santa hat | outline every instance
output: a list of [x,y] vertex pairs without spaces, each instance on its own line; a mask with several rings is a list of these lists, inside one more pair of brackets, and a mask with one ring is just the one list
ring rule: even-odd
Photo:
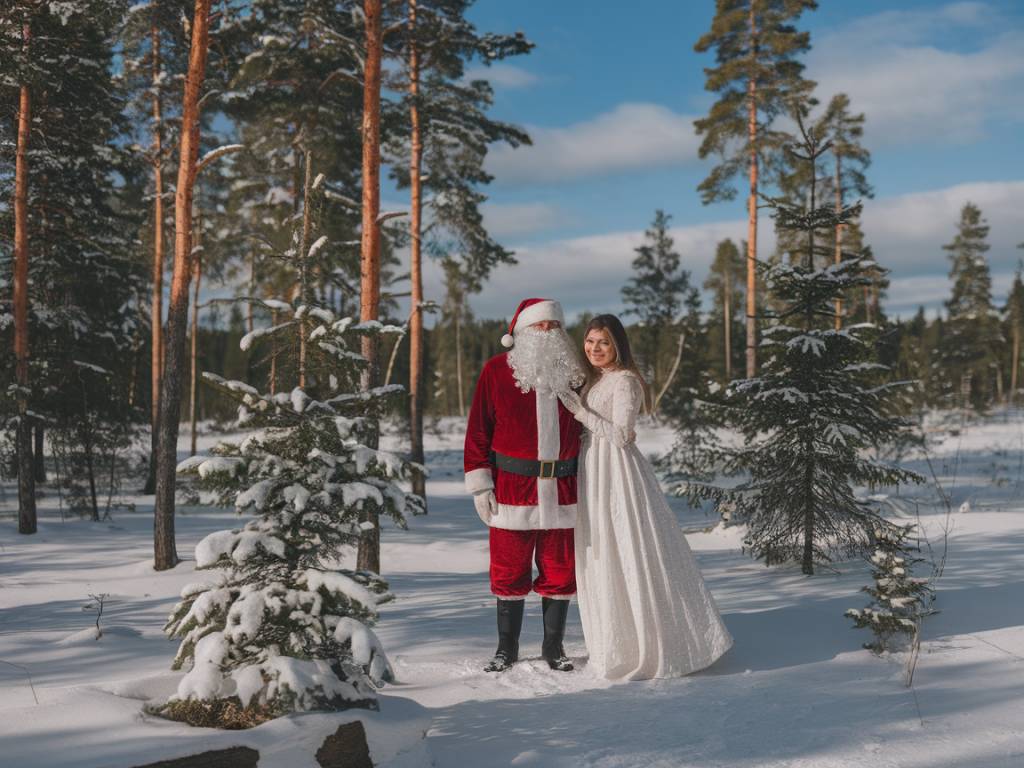
[[564,325],[564,316],[560,303],[549,299],[532,298],[521,301],[509,325],[509,332],[502,337],[501,344],[508,349],[514,345],[514,335],[517,327],[527,327],[535,323],[543,321],[556,321]]

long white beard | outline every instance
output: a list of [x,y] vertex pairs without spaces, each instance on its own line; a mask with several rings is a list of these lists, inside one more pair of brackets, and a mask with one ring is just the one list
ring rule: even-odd
[[577,388],[585,381],[585,373],[569,336],[562,328],[545,331],[529,327],[519,330],[515,337],[515,345],[508,355],[508,360],[518,387],[522,392],[527,393],[532,389],[557,393]]

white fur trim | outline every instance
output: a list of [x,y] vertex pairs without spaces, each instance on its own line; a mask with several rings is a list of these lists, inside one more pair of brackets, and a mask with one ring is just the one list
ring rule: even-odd
[[[560,452],[558,399],[553,393],[545,391],[536,391],[536,414],[538,441],[537,446],[537,459],[557,459]],[[537,478],[538,507],[545,511],[556,508],[558,504],[557,478]]]
[[526,327],[541,321],[559,321],[564,327],[564,316],[561,305],[555,300],[545,300],[532,305],[522,310],[516,319],[515,330]]
[[521,601],[526,599],[527,595],[517,596],[509,596],[499,595],[492,591],[492,595],[497,598],[502,600],[513,601]]
[[543,597],[554,600],[564,600],[568,601],[575,596],[575,592],[571,594],[563,595],[540,595]]
[[480,468],[471,471],[465,474],[465,486],[468,493],[474,494],[486,490],[493,489],[494,485],[491,470],[488,468]]
[[511,348],[514,344],[514,337],[509,334],[504,334],[500,341],[501,345],[506,348]]
[[526,530],[575,528],[577,514],[577,504],[559,505],[551,509],[543,509],[539,506],[518,506],[498,503],[498,514],[491,518],[490,526],[510,530]]

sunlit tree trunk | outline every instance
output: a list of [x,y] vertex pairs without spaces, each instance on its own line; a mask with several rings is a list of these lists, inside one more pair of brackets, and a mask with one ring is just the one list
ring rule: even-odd
[[[362,130],[362,215],[361,238],[361,287],[360,318],[363,322],[378,319],[380,296],[380,231],[378,222],[380,202],[380,110],[382,35],[381,0],[364,0],[366,51],[364,82]],[[367,531],[360,540],[357,558],[357,569],[380,573],[380,534],[378,514],[374,511],[363,512],[364,521],[371,523],[372,529]],[[362,339],[362,354],[369,362],[362,376],[362,389],[370,389],[376,384],[378,373],[378,337],[369,334]]]
[[162,107],[160,93],[161,69],[160,38],[155,19],[151,26],[152,70],[152,109],[153,113],[152,144],[152,159],[154,174],[154,240],[152,278],[151,339],[151,445],[152,451],[148,476],[144,493],[155,493],[156,475],[156,464],[155,460],[160,408],[160,382],[163,371],[163,310],[162,305],[165,238],[164,233],[164,212],[162,167],[163,163],[162,128]]
[[[17,444],[19,516],[19,534],[34,534],[37,529],[34,470],[32,448],[32,429],[29,419],[28,396],[30,383],[29,368],[28,287],[28,162],[27,158],[31,123],[31,100],[28,84],[22,84],[19,93],[14,198],[14,248],[13,293],[15,377],[18,389],[17,400],[18,417]],[[26,23],[22,29],[24,50],[27,54],[30,37],[30,28]]]
[[174,265],[168,314],[158,440],[154,533],[154,565],[157,571],[172,568],[178,563],[174,537],[175,479],[181,398],[181,377],[185,362],[185,346],[191,273],[192,204],[200,137],[199,100],[204,79],[208,44],[210,0],[195,0],[188,68],[184,90],[178,172],[175,195],[175,228]]
[[[758,221],[757,196],[759,163],[756,144],[757,138],[757,86],[753,73],[748,80],[748,121],[749,163],[748,227],[747,250],[746,342],[746,374],[748,378],[756,375],[756,292],[757,227]],[[757,42],[754,3],[750,2],[749,21],[751,38],[753,42],[752,61],[756,51]]]
[[[416,0],[409,0],[409,45],[411,149],[410,164],[410,195],[411,199],[410,248],[411,311],[409,327],[410,351],[409,396],[410,420],[410,460],[420,464],[424,463],[423,430],[423,406],[424,378],[422,248],[422,183],[421,179],[422,151],[421,125],[418,102],[419,86],[419,53],[416,38]],[[412,470],[412,492],[426,498],[424,472]]]

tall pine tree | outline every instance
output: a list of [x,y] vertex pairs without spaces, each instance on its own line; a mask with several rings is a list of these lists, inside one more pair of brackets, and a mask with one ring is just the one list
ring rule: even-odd
[[803,101],[814,85],[802,77],[803,64],[795,58],[810,48],[810,33],[798,31],[794,25],[804,11],[818,8],[816,0],[718,0],[710,31],[698,39],[694,49],[700,53],[715,49],[716,66],[705,68],[706,90],[720,94],[707,116],[694,122],[698,134],[703,136],[699,157],[717,156],[719,163],[697,188],[705,204],[733,199],[737,193],[733,180],[746,171],[748,224],[747,251],[746,363],[748,378],[756,374],[756,301],[758,197],[760,188],[778,179],[786,135],[771,126],[793,101]]

